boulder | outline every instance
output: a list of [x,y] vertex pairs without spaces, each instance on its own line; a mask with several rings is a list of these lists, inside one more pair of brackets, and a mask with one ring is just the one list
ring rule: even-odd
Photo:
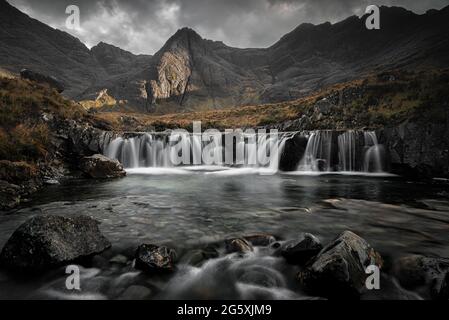
[[231,239],[225,240],[225,244],[226,252],[229,253],[243,253],[252,252],[253,248],[251,244],[246,240],[241,238],[233,238],[235,239]]
[[140,245],[136,251],[135,258],[135,268],[149,273],[165,273],[174,271],[175,267],[174,265],[174,261],[176,257],[176,252],[173,250],[163,246],[161,247],[155,245],[149,244]]
[[285,144],[280,157],[279,164],[279,169],[286,172],[293,171],[297,170],[299,164],[305,153],[308,141],[308,138],[303,136],[299,134],[297,134],[290,139],[286,140]]
[[59,80],[52,76],[48,76],[37,72],[26,69],[23,69],[20,73],[21,78],[24,79],[36,82],[41,84],[45,84],[55,89],[58,93],[62,93],[65,89],[63,83],[59,81]]
[[254,234],[247,236],[244,237],[245,241],[246,240],[254,246],[268,246],[274,242],[276,241],[276,239],[273,235],[261,233],[262,234]]
[[428,257],[417,255],[404,257],[395,262],[393,269],[394,276],[398,279],[399,283],[406,289],[417,292],[423,297],[427,299],[444,300],[448,300],[449,298],[448,286],[449,282],[449,259],[445,258]]
[[367,276],[366,272],[366,268],[371,265],[382,266],[382,261],[380,255],[363,239],[357,235],[349,231],[345,231],[327,246],[313,259],[308,263],[305,269],[300,272],[298,276],[307,291],[317,295],[332,298],[359,298],[361,293],[365,290],[365,284]]
[[281,247],[280,250],[281,255],[286,259],[288,263],[301,265],[304,264],[319,253],[323,247],[319,239],[311,234],[307,233],[302,235],[297,239],[285,242]]
[[102,235],[98,227],[98,222],[90,217],[84,216],[65,217],[50,215],[43,215],[31,218],[19,227],[13,234],[7,242],[0,255],[0,265],[8,269],[15,270],[23,270],[40,271],[59,266],[84,258],[89,257],[102,252],[111,246],[110,242]]
[[84,157],[81,161],[80,169],[85,173],[88,177],[98,179],[105,179],[123,177],[127,175],[119,161],[110,159],[100,154],[95,155],[90,157]]

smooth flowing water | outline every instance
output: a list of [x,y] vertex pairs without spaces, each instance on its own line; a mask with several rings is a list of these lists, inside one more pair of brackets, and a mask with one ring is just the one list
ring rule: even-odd
[[[313,233],[326,243],[345,230],[350,230],[365,238],[387,259],[411,253],[430,255],[449,256],[449,211],[448,184],[442,180],[429,183],[409,182],[400,178],[377,175],[345,175],[325,174],[311,176],[297,173],[269,175],[260,174],[261,168],[183,167],[179,168],[146,168],[129,170],[129,176],[119,180],[95,182],[80,180],[46,188],[25,208],[0,216],[0,247],[4,244],[18,226],[33,215],[46,214],[74,215],[88,214],[101,222],[100,228],[113,245],[112,249],[96,258],[82,270],[82,292],[75,293],[65,290],[65,269],[56,270],[38,278],[22,278],[0,273],[0,298],[127,298],[133,291],[144,292],[150,298],[248,298],[291,299],[308,298],[298,287],[295,278],[296,268],[288,265],[268,248],[259,248],[253,253],[244,257],[224,254],[219,245],[220,257],[199,265],[191,262],[197,250],[212,244],[221,244],[225,238],[261,232],[271,233],[284,240],[293,239],[303,232]],[[172,276],[146,276],[132,268],[131,258],[136,246],[143,243],[151,243],[175,248],[178,253],[178,271]],[[118,254],[127,256],[129,261],[119,264],[113,258]]]

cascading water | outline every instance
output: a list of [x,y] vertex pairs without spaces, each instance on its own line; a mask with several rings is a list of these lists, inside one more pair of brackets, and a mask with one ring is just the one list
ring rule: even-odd
[[127,169],[142,168],[165,168],[183,165],[213,165],[234,167],[263,168],[278,171],[279,157],[283,150],[286,141],[292,137],[295,133],[272,134],[268,133],[256,134],[237,133],[232,135],[231,143],[227,143],[226,136],[221,134],[218,139],[204,140],[201,134],[176,134],[172,135],[157,133],[143,133],[118,137],[104,145],[104,154],[109,158],[119,160]]
[[375,132],[365,132],[365,145],[367,149],[365,153],[364,160],[364,172],[370,172],[379,173],[383,172],[385,154],[384,147],[378,143],[378,140]]
[[298,135],[306,139],[307,144],[298,165],[297,172],[354,172],[383,173],[385,168],[384,149],[379,143],[375,132],[365,131],[329,131],[322,131],[280,133],[275,135],[264,133],[251,134],[243,133],[233,133],[230,144],[227,138],[227,134],[218,134],[218,139],[207,140],[200,134],[179,134],[151,133],[125,134],[106,143],[104,147],[104,154],[110,158],[119,160],[127,169],[146,168],[167,168],[183,166],[214,166],[239,168],[264,169],[274,172],[279,170],[280,156],[284,157],[283,151],[287,141]]
[[384,148],[379,143],[375,132],[361,131],[349,130],[351,131],[317,131],[310,133],[305,151],[298,167],[298,171],[307,172],[363,172],[380,173],[384,172]]
[[318,131],[311,133],[308,142],[303,158],[300,163],[299,167],[299,171],[330,171],[331,165],[332,141],[332,131]]

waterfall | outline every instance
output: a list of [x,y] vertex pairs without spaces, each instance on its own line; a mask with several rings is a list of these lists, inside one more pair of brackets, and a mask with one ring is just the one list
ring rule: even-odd
[[[222,133],[218,132],[206,140],[202,134],[178,133],[126,133],[105,143],[104,154],[110,158],[119,160],[127,169],[146,168],[166,168],[183,166],[187,167],[204,166],[218,166],[223,167],[261,169],[271,172],[278,172],[281,155],[284,159],[294,154],[297,159],[293,167],[297,166],[297,172],[357,172],[382,173],[385,169],[385,154],[383,146],[379,143],[375,132],[354,130],[346,131],[336,131],[327,130],[323,131],[281,133],[273,135],[269,133],[250,133],[244,132]],[[286,142],[298,136],[305,140],[301,146],[297,145],[293,151],[289,143],[289,149],[285,149]],[[287,155],[282,152],[286,150]]]
[[183,165],[187,166],[212,165],[235,167],[262,168],[278,171],[279,159],[286,141],[292,137],[293,133],[272,134],[268,133],[258,133],[251,134],[243,133],[233,133],[231,139],[227,140],[227,134],[219,134],[209,141],[202,138],[201,134],[169,134],[159,133],[125,134],[121,137],[117,137],[106,144],[104,148],[104,154],[110,158],[119,160],[126,169],[143,168],[164,168]]
[[312,133],[311,133],[305,152],[304,156],[300,163],[299,167],[299,171],[330,171],[331,167],[332,139],[332,131],[317,131]]
[[375,132],[365,132],[365,145],[367,149],[365,153],[364,160],[364,172],[371,172],[378,173],[383,172],[384,164],[383,165],[384,155],[384,147],[378,143],[378,140]]
[[298,171],[309,172],[366,172],[379,173],[384,172],[384,148],[379,143],[375,132],[350,130],[348,131],[315,131],[310,133],[304,154],[298,166]]

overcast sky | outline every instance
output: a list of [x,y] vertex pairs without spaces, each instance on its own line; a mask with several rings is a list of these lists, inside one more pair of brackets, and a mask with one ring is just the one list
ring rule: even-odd
[[[66,31],[79,38],[89,47],[103,41],[133,52],[152,54],[159,50],[168,38],[181,27],[192,27],[204,38],[222,41],[228,45],[242,48],[251,47],[266,47],[272,45],[282,36],[303,22],[320,23],[328,21],[337,22],[351,15],[361,15],[368,4],[403,6],[418,13],[422,13],[431,8],[439,9],[449,4],[449,0],[382,0],[376,1],[366,0],[7,0],[13,5],[31,16],[56,28]],[[69,4],[78,5],[81,11],[81,29],[77,31],[67,30],[65,26],[66,15],[65,10]]]

